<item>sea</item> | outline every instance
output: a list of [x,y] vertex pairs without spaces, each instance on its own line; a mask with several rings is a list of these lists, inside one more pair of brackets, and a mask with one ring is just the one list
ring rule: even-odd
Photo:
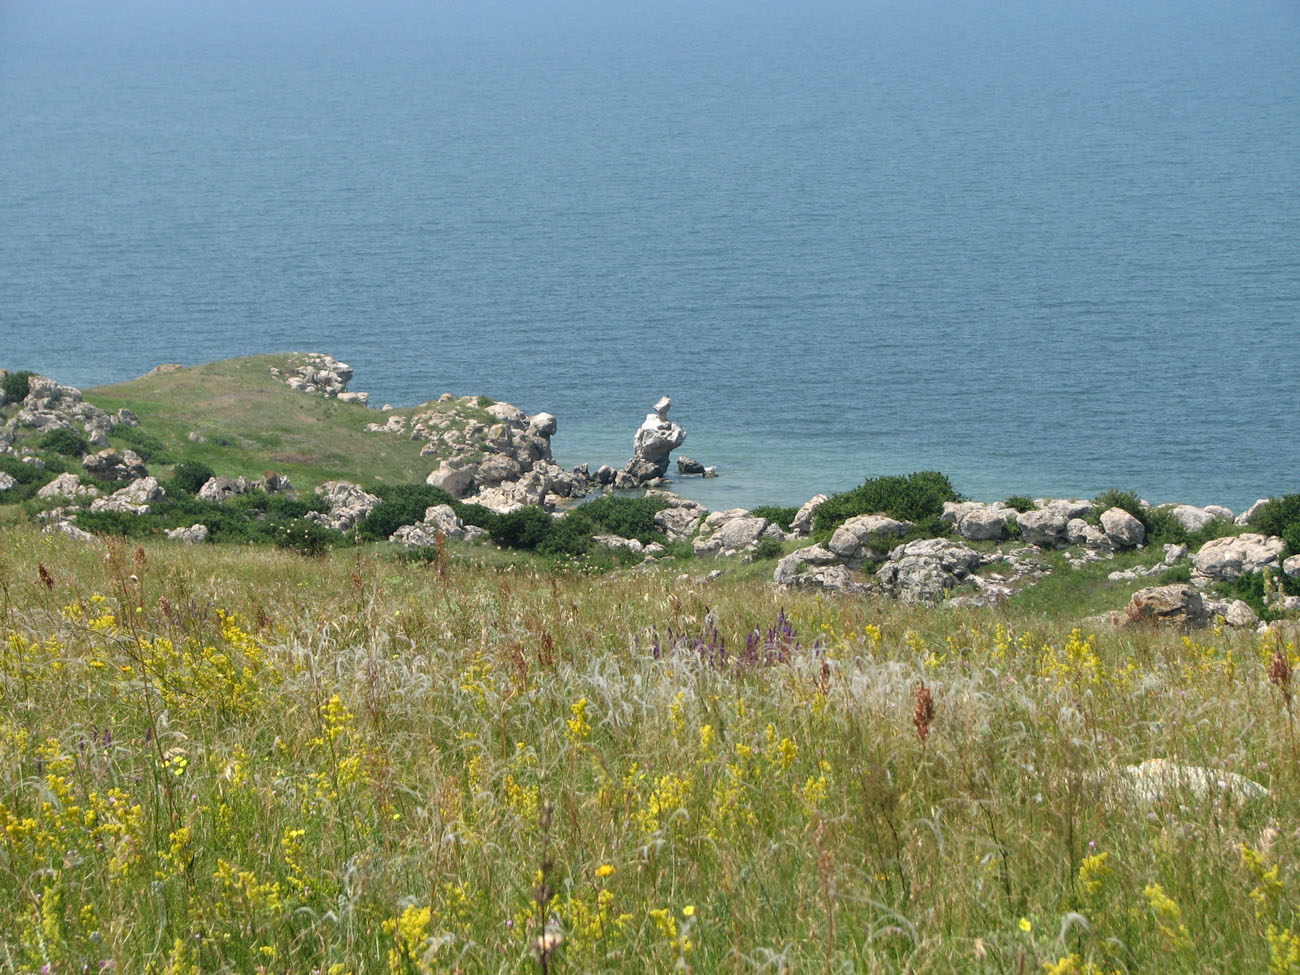
[[290,350],[327,352],[349,363],[373,404],[413,405],[447,392],[486,395],[559,417],[553,449],[563,465],[627,462],[635,429],[662,394],[688,435],[682,452],[720,471],[716,480],[678,479],[674,488],[714,508],[794,503],[880,475],[939,469],[968,497],[1089,496],[1115,486],[1151,499],[1244,507],[1260,497],[1300,491],[1300,4],[1290,0],[533,0],[0,0],[0,367],[33,370],[82,387],[127,380],[157,365]]

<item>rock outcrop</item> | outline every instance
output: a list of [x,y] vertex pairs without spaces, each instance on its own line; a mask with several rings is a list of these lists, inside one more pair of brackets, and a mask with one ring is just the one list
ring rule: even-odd
[[143,459],[137,454],[129,449],[121,452],[111,449],[105,449],[82,459],[82,467],[93,477],[102,481],[118,482],[137,479],[146,476],[147,472]]
[[330,506],[328,512],[309,512],[306,517],[327,527],[339,531],[346,531],[352,528],[365,518],[380,502],[380,498],[367,492],[357,484],[344,481],[329,481],[317,488],[317,494],[325,498]]
[[686,434],[683,428],[667,419],[667,414],[671,406],[671,399],[665,395],[656,403],[637,431],[634,440],[634,454],[615,482],[616,486],[639,487],[662,478],[667,474],[670,453],[684,442]]
[[941,538],[931,538],[914,541],[897,547],[889,553],[889,558],[878,570],[876,574],[886,592],[908,603],[932,604],[943,598],[946,592],[963,582],[983,564],[983,556],[978,552],[962,544]]
[[350,366],[323,353],[308,353],[292,358],[287,373],[273,367],[270,371],[272,375],[296,391],[336,398],[343,402],[349,402],[364,405],[368,403],[369,393],[347,391],[347,385],[353,377],[353,371]]
[[1266,536],[1256,533],[1245,533],[1241,535],[1209,540],[1192,558],[1193,564],[1192,581],[1199,585],[1207,585],[1214,582],[1232,580],[1245,573],[1257,573],[1266,570],[1278,570],[1284,546],[1283,540],[1276,536]]

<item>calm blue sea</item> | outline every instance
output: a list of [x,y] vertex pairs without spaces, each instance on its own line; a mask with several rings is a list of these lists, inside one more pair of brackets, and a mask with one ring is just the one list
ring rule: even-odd
[[1260,495],[1300,491],[1300,6],[1293,0],[859,0],[648,0],[447,0],[429,3],[260,0],[0,0],[0,365],[39,371],[82,386],[132,378],[157,364],[291,349],[327,351],[351,363],[375,402],[416,403],[444,392],[486,394],[559,416],[559,460],[622,463],[648,405],[666,392],[689,436],[684,451],[723,473],[680,489],[714,507],[793,502],[879,474],[938,468],[973,498],[1134,488],[1150,499],[1245,506]]

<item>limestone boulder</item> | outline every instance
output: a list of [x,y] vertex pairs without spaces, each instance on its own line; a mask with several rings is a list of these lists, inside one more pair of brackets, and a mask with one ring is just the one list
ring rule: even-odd
[[478,465],[474,477],[475,482],[481,486],[488,488],[497,486],[504,482],[517,480],[523,472],[521,465],[515,458],[499,452],[487,458]]
[[1293,578],[1300,577],[1300,555],[1296,555],[1285,559],[1282,563],[1283,572],[1289,577]]
[[1080,515],[1070,515],[1065,511],[1048,507],[1020,513],[1017,518],[1022,540],[1027,543],[1042,548],[1054,548],[1063,547],[1068,543],[1067,528],[1072,518],[1080,518]]
[[665,395],[654,406],[652,412],[648,413],[634,436],[634,452],[624,471],[633,482],[638,485],[664,477],[667,472],[670,452],[681,446],[686,438],[686,432],[681,426],[668,420],[667,415],[672,401]]
[[72,500],[76,500],[84,498],[98,498],[100,494],[99,490],[92,486],[82,484],[77,475],[70,473],[63,473],[37,491],[37,498],[52,499],[62,498]]
[[1113,507],[1102,513],[1100,518],[1102,527],[1107,537],[1115,548],[1122,549],[1135,548],[1145,541],[1145,529],[1141,522],[1130,513],[1119,507]]
[[455,467],[443,460],[437,470],[429,474],[426,479],[427,484],[445,491],[454,498],[459,499],[463,498],[468,494],[474,479],[474,470],[469,467]]
[[206,525],[199,523],[186,527],[179,527],[166,532],[167,538],[186,544],[196,545],[205,543],[209,537],[209,531]]
[[791,522],[791,530],[797,537],[807,537],[812,533],[814,522],[815,513],[818,508],[829,499],[827,495],[818,493],[801,506]]
[[1091,551],[1103,556],[1107,556],[1113,553],[1114,549],[1113,543],[1104,530],[1079,518],[1074,518],[1067,523],[1066,538],[1069,545],[1082,545]]
[[1259,499],[1234,519],[1236,525],[1245,527],[1251,525],[1252,520],[1262,507],[1269,503],[1270,499]]
[[362,521],[380,502],[380,498],[365,491],[359,484],[343,481],[329,481],[318,487],[316,493],[329,503],[329,510],[325,512],[310,512],[306,517],[329,528],[339,531],[347,531]]
[[789,554],[778,562],[774,574],[774,582],[779,585],[797,586],[806,584],[803,579],[810,568],[840,565],[840,557],[825,547],[818,545],[812,545]]
[[1281,538],[1254,533],[1245,533],[1238,536],[1213,539],[1205,543],[1192,559],[1193,563],[1192,581],[1200,585],[1235,579],[1245,573],[1253,573],[1279,569],[1284,544]]
[[661,510],[654,515],[654,523],[672,541],[684,540],[694,535],[708,511],[701,505],[692,502]]
[[558,420],[553,414],[546,412],[539,412],[528,419],[528,430],[535,435],[547,438],[554,436],[558,429]]
[[0,471],[0,492],[6,491],[14,487],[18,482],[10,475]]
[[251,490],[253,485],[250,479],[242,476],[235,479],[222,476],[213,476],[201,486],[197,495],[200,499],[214,503],[223,503],[238,495],[244,494]]
[[102,481],[117,482],[137,479],[148,475],[143,459],[137,454],[129,449],[120,453],[110,448],[87,456],[82,461],[82,466],[91,476]]
[[680,455],[677,459],[677,472],[682,475],[698,475],[702,476],[705,472],[705,466],[701,463],[685,455]]
[[945,593],[966,580],[983,563],[983,555],[961,543],[939,538],[913,541],[896,547],[889,554],[889,559],[875,573],[886,591],[907,603],[932,604],[943,598]]
[[884,515],[871,514],[857,516],[848,520],[835,530],[826,546],[850,567],[855,568],[864,561],[879,561],[885,558],[898,539],[914,528],[912,523],[893,519]]
[[1209,619],[1209,615],[1200,592],[1189,585],[1176,584],[1142,589],[1133,594],[1126,609],[1128,624],[1169,625],[1187,628],[1205,626]]
[[982,505],[966,512],[960,517],[956,524],[957,531],[964,538],[974,541],[997,541],[1008,537],[1010,526],[1016,523],[1018,515],[1015,510],[1000,504]]

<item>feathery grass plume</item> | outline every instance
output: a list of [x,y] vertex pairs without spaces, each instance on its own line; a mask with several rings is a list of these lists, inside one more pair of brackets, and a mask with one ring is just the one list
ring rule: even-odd
[[933,700],[930,690],[922,680],[918,685],[915,691],[914,705],[912,717],[912,722],[916,728],[918,736],[923,748],[929,735],[930,726],[934,718],[934,707]]
[[1270,683],[1278,687],[1282,695],[1288,714],[1292,709],[1292,693],[1291,684],[1293,672],[1284,650],[1278,648],[1273,654],[1268,671],[1268,676]]
[[41,583],[45,586],[47,590],[52,590],[54,586],[54,582],[53,578],[42,561],[38,565],[38,573]]

